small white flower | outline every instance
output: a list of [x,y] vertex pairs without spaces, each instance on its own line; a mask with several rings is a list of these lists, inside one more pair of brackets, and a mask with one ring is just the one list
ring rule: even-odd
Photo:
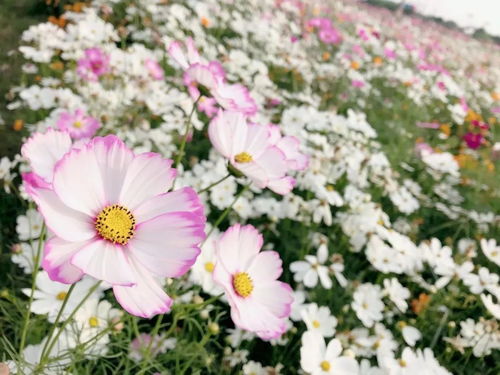
[[410,291],[406,288],[402,286],[396,278],[390,279],[383,279],[384,289],[384,295],[388,295],[390,299],[402,313],[406,312],[408,305],[406,301],[410,296]]
[[333,316],[331,314],[330,310],[325,306],[318,307],[317,303],[311,303],[304,308],[301,313],[303,321],[304,321],[309,331],[317,332],[324,337],[330,337],[334,335],[337,324],[337,319]]
[[495,239],[491,239],[487,240],[485,239],[481,239],[480,243],[482,251],[486,257],[497,265],[500,266],[500,246],[497,246],[497,243]]
[[296,261],[290,264],[290,269],[294,274],[294,280],[298,282],[303,282],[306,287],[312,288],[316,286],[319,280],[325,289],[330,289],[332,286],[332,281],[329,275],[328,268],[324,264],[328,256],[328,250],[326,244],[322,243],[319,247],[317,252],[317,256],[309,255],[305,256],[306,261]]
[[372,327],[374,323],[382,320],[383,316],[382,312],[385,306],[382,300],[382,294],[380,286],[366,283],[359,286],[354,293],[353,297],[353,301],[351,305],[357,316],[366,327]]
[[43,220],[42,216],[36,210],[32,209],[28,209],[25,215],[21,215],[17,217],[17,223],[16,230],[18,234],[19,239],[24,241],[27,240],[37,238],[39,237],[42,228]]

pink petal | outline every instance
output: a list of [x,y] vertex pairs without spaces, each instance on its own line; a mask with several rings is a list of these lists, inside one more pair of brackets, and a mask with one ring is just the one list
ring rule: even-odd
[[215,118],[210,122],[208,132],[210,140],[217,151],[227,158],[230,158],[241,152],[245,151],[245,145],[247,136],[248,128],[244,115],[239,112],[224,111],[220,111]]
[[255,162],[260,166],[265,169],[267,175],[271,180],[274,179],[284,177],[286,173],[288,168],[286,162],[285,156],[281,150],[277,146],[273,146],[267,148],[259,157]]
[[112,135],[104,137],[97,137],[93,139],[92,143],[97,162],[101,172],[106,198],[106,203],[114,203],[118,202],[122,186],[129,166],[134,158],[133,152],[117,137]]
[[276,280],[280,276],[282,272],[282,262],[278,253],[274,251],[263,251],[256,255],[253,259],[247,270],[251,277],[256,282],[263,283]]
[[296,183],[295,179],[289,176],[285,176],[285,177],[277,179],[270,180],[267,187],[273,191],[278,194],[284,195],[289,193],[292,190]]
[[185,187],[180,189],[153,197],[141,204],[133,213],[138,223],[141,223],[160,215],[171,212],[190,212],[195,214],[205,221],[204,208],[197,193],[191,187]]
[[259,252],[263,244],[263,239],[261,234],[251,225],[242,226],[239,224],[235,224],[228,229],[219,239],[216,243],[217,253],[217,263],[221,262],[221,263],[229,273],[234,274],[235,272],[247,270],[256,254]]
[[71,209],[62,202],[52,189],[35,188],[32,186],[27,186],[27,192],[36,203],[40,212],[44,218],[47,225],[52,232],[62,239],[69,241],[84,241],[90,239],[95,236],[95,228],[90,217],[78,211]]
[[119,245],[114,244],[109,241],[101,239],[96,239],[75,254],[71,259],[71,264],[79,268],[85,273],[97,279],[105,281],[113,285],[125,285],[129,286],[137,283],[137,277],[130,263],[128,254],[128,249]]
[[204,228],[204,221],[200,220],[200,216],[187,212],[175,212],[158,216],[137,226],[136,233],[129,243],[130,250],[134,257],[139,262],[146,268],[158,276],[169,277],[177,277],[182,275],[187,272],[194,263],[201,250],[197,245],[203,241],[205,237]]
[[235,150],[235,153],[245,151],[251,154],[254,160],[260,158],[264,153],[271,145],[270,140],[270,136],[271,134],[268,127],[258,124],[248,124],[247,136],[243,148],[240,150]]
[[182,49],[182,43],[178,41],[174,41],[169,45],[168,50],[169,55],[184,69],[187,69],[189,66],[189,64],[184,53]]
[[293,296],[291,287],[285,283],[276,281],[271,283],[257,285],[256,284],[251,296],[259,303],[264,306],[274,315],[280,318],[285,318],[289,316],[291,311],[291,305],[293,301]]
[[169,312],[173,301],[164,291],[159,282],[155,279],[141,266],[134,261],[133,265],[137,278],[137,284],[133,286],[113,286],[113,291],[117,300],[124,309],[133,315],[145,318],[150,318],[155,315]]
[[119,203],[124,205],[128,208],[132,210],[136,209],[140,204],[153,197],[160,194],[165,193],[171,188],[177,171],[171,167],[173,160],[165,159],[156,153],[144,153],[136,156],[130,164],[127,171],[120,194]]
[[83,274],[81,270],[70,263],[70,259],[74,254],[87,245],[90,241],[74,242],[69,242],[57,237],[53,237],[45,243],[44,254],[42,265],[45,270],[53,281],[57,281],[62,283],[71,284],[78,281],[82,278]]
[[73,149],[68,153],[56,164],[53,183],[54,190],[64,204],[76,210],[93,217],[105,206],[105,194],[102,175],[91,143],[81,149]]
[[36,133],[25,142],[21,150],[22,155],[29,161],[32,171],[49,183],[52,182],[55,164],[71,149],[71,139],[68,133],[57,131],[51,128],[45,133]]

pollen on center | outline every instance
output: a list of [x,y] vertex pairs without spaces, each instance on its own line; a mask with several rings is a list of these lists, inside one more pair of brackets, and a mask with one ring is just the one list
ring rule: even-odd
[[98,215],[95,220],[95,226],[96,230],[101,237],[109,241],[123,245],[127,244],[129,240],[133,237],[135,228],[136,221],[132,213],[127,208],[115,204],[104,208]]
[[248,163],[253,161],[253,159],[251,155],[249,153],[245,152],[238,153],[240,154],[235,155],[235,161],[239,163]]
[[77,128],[81,128],[83,125],[84,124],[80,121],[76,121],[73,123],[73,127]]
[[204,267],[207,272],[212,273],[214,269],[214,267],[215,267],[213,263],[209,261],[204,264]]
[[244,298],[249,297],[252,292],[254,287],[253,286],[253,282],[248,273],[244,272],[238,272],[240,273],[236,273],[233,277],[233,287],[236,293],[240,296]]
[[329,371],[331,367],[330,363],[327,361],[325,360],[320,363],[320,365],[321,369],[325,372]]

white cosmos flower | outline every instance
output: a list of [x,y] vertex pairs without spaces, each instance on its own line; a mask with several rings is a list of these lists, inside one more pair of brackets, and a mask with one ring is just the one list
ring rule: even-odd
[[319,306],[315,303],[311,303],[301,310],[301,315],[303,320],[307,327],[308,331],[317,332],[324,337],[330,337],[334,335],[337,324],[337,320],[331,313],[328,307],[324,306]]
[[384,308],[384,304],[382,301],[382,294],[380,286],[366,283],[359,286],[354,293],[353,297],[353,301],[351,305],[357,316],[366,327],[372,327],[374,323],[382,320],[383,316],[382,312]]
[[38,238],[40,234],[42,228],[43,220],[42,216],[34,209],[28,209],[25,214],[17,217],[17,223],[16,230],[18,234],[19,239],[23,241],[31,239]]
[[408,345],[413,347],[417,341],[421,339],[422,336],[420,331],[416,328],[411,326],[405,325],[402,329],[402,332],[403,338]]
[[305,256],[306,261],[295,261],[290,264],[290,269],[294,274],[294,280],[298,282],[303,282],[306,287],[312,288],[316,286],[319,280],[325,289],[330,289],[332,286],[332,281],[329,275],[328,267],[323,264],[326,262],[328,255],[328,249],[326,244],[321,244],[318,249],[317,256],[309,255]]
[[485,239],[481,239],[480,243],[482,251],[489,260],[493,262],[497,265],[500,266],[500,246],[497,246],[497,243],[495,239],[491,239],[487,240]]
[[410,291],[406,288],[402,286],[396,278],[390,279],[384,279],[383,283],[384,287],[384,294],[388,296],[391,300],[402,313],[406,312],[408,305],[406,301],[410,296]]

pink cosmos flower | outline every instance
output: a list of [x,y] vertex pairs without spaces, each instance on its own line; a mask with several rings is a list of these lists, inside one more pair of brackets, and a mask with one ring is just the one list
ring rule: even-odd
[[86,274],[112,285],[115,296],[124,309],[134,315],[148,317],[169,311],[173,301],[163,290],[158,278],[182,276],[191,267],[200,251],[198,244],[205,238],[203,206],[194,190],[188,187],[169,192],[177,171],[171,167],[172,161],[153,153],[134,154],[118,137],[110,136],[97,137],[78,149],[73,148],[56,163],[53,173],[52,186],[28,185],[27,191],[36,203],[48,227],[54,235],[45,245],[42,265],[52,280],[72,284]]
[[110,59],[108,55],[103,52],[100,48],[95,47],[84,50],[85,57],[79,59],[77,63],[77,72],[82,79],[90,81],[97,81],[100,76],[110,72],[110,68],[109,61]]
[[91,138],[101,126],[99,121],[91,116],[87,116],[82,109],[78,109],[72,113],[70,112],[65,112],[61,114],[56,124],[59,129],[63,131],[67,131],[71,137],[74,139]]
[[351,83],[352,86],[357,88],[361,88],[365,86],[365,83],[363,81],[359,80],[352,80]]
[[418,122],[417,121],[416,126],[421,128],[438,129],[440,126],[440,124],[436,122]]
[[300,153],[300,142],[298,138],[291,136],[282,136],[279,126],[271,124],[269,125],[270,137],[270,143],[276,146],[284,153],[286,160],[288,168],[294,170],[302,170],[306,169],[309,163],[309,159],[307,155]]
[[220,62],[216,61],[207,62],[203,61],[196,48],[192,39],[188,38],[185,44],[185,49],[180,42],[175,42],[171,43],[168,49],[169,54],[184,70],[183,80],[192,98],[197,99],[201,94],[199,85],[203,86],[210,91],[211,95],[221,107],[225,109],[239,111],[251,116],[256,113],[258,109],[256,102],[250,95],[249,90],[244,86],[240,84],[229,84],[226,80],[226,74]]
[[279,337],[286,331],[286,320],[290,314],[293,300],[292,290],[289,285],[277,280],[282,273],[282,262],[277,252],[271,251],[260,252],[263,244],[262,235],[251,225],[243,226],[236,224],[229,228],[216,242],[216,262],[213,274],[214,281],[223,287],[231,309],[231,318],[237,327],[254,332],[262,339],[267,340]]
[[467,132],[463,137],[463,138],[467,145],[470,149],[478,149],[481,145],[483,140],[483,136],[479,133],[475,133]]
[[268,127],[258,124],[249,124],[242,112],[228,111],[219,111],[216,117],[210,122],[208,131],[209,137],[214,147],[225,157],[229,159],[229,163],[253,181],[258,188],[268,188],[279,194],[285,195],[292,190],[296,182],[292,177],[286,176],[288,165],[287,157],[281,149],[272,143],[271,133]]
[[31,167],[31,172],[22,174],[23,179],[25,184],[41,187],[50,187],[52,184],[55,164],[72,148],[72,142],[68,133],[49,128],[45,133],[36,133],[29,138],[24,144],[21,149],[22,156],[27,159]]
[[150,76],[154,79],[156,80],[160,80],[160,81],[164,79],[164,71],[163,69],[157,61],[149,58],[148,57],[145,61],[145,66],[148,71]]
[[218,112],[218,108],[216,104],[216,100],[214,98],[210,98],[203,96],[201,96],[198,102],[198,106],[197,107],[199,111],[203,112],[210,118],[211,118]]

